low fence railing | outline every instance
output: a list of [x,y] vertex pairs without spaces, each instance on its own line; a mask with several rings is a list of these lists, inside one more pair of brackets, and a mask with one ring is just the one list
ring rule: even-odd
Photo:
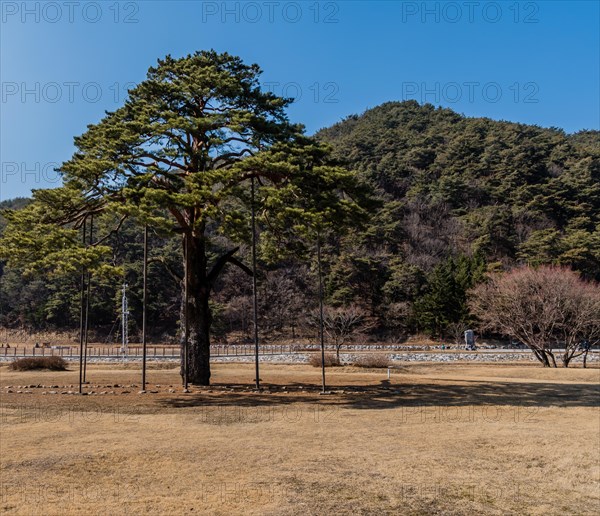
[[[392,344],[388,345],[346,345],[341,348],[342,353],[379,351],[392,353],[405,352],[421,353],[424,351],[434,353],[516,353],[531,353],[530,349],[486,349],[480,348],[475,351],[467,351],[461,348],[449,349],[427,349]],[[0,357],[7,358],[57,356],[65,358],[79,358],[79,346],[6,346],[0,348]],[[141,345],[129,345],[126,354],[120,346],[102,346],[94,345],[87,348],[87,358],[125,358],[130,359],[141,358],[143,353]],[[260,344],[259,349],[259,355],[288,355],[316,351],[320,349],[318,345],[282,344]],[[211,357],[253,356],[255,352],[254,344],[238,344],[226,345],[216,344],[211,346]],[[147,349],[147,358],[180,358],[180,348],[176,346],[170,346],[150,345]],[[335,351],[335,346],[331,345],[324,346],[328,352]],[[600,350],[594,349],[590,350],[590,354],[599,354]],[[554,352],[559,353],[565,350],[555,349]]]
[[[7,358],[57,356],[65,358],[79,358],[79,348],[74,346],[53,346],[49,347],[21,346],[0,347],[0,356]],[[87,353],[88,358],[142,358],[143,351],[141,346],[129,346],[125,353],[121,347],[107,346],[88,346]],[[211,345],[211,356],[217,357],[238,356],[247,356],[254,355],[255,349],[253,345]],[[147,351],[147,358],[180,358],[180,348],[176,346],[148,346]],[[260,345],[259,350],[259,355],[283,355],[299,352],[298,346],[286,345]]]

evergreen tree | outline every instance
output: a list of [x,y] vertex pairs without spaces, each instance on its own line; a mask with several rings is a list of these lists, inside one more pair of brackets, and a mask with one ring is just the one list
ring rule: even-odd
[[470,323],[470,314],[467,303],[467,291],[481,281],[485,272],[485,263],[480,256],[468,257],[462,255],[455,258],[451,257],[435,267],[427,280],[426,292],[415,304],[415,313],[417,325],[435,337],[442,338],[446,336],[450,325],[462,323],[466,326]]
[[75,139],[76,153],[59,168],[65,181],[62,188],[34,192],[34,203],[25,209],[5,214],[8,222],[0,252],[11,264],[26,264],[27,270],[52,270],[68,274],[110,263],[111,248],[103,243],[85,248],[79,245],[78,230],[86,219],[103,213],[118,214],[118,221],[109,234],[117,232],[128,217],[159,230],[181,235],[180,254],[185,274],[180,288],[190,293],[182,302],[182,313],[189,329],[189,381],[206,386],[210,380],[210,333],[213,318],[210,301],[215,284],[227,263],[250,270],[234,256],[239,248],[230,242],[244,239],[249,233],[249,201],[250,181],[256,181],[260,221],[272,231],[263,235],[272,255],[279,244],[292,241],[294,234],[306,232],[330,222],[349,223],[360,210],[356,200],[361,191],[352,173],[328,163],[327,149],[302,135],[302,127],[289,123],[285,110],[291,101],[260,90],[260,69],[224,52],[204,51],[179,59],[168,56],[148,71],[147,79],[129,91],[125,104]]

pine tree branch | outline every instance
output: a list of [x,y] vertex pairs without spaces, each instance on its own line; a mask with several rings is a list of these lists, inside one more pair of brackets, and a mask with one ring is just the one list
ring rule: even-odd
[[240,261],[233,256],[239,249],[239,246],[222,255],[215,263],[211,269],[207,277],[208,283],[212,286],[227,263],[231,263],[235,265],[248,274],[248,275],[253,276],[252,270]]

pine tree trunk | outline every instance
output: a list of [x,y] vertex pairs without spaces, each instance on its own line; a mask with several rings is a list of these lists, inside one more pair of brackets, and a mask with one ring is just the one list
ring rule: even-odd
[[185,364],[184,359],[185,339],[185,316],[187,313],[188,353],[188,382],[197,385],[210,385],[210,330],[212,322],[212,316],[209,306],[209,301],[211,289],[207,279],[207,264],[206,251],[203,239],[186,235],[187,247],[184,240],[184,249],[187,248],[189,254],[187,264],[188,297],[187,302],[182,295],[181,342],[181,374],[183,378]]

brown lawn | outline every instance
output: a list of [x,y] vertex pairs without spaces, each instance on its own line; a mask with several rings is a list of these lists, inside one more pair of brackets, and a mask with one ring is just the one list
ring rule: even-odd
[[306,365],[262,365],[261,377],[268,392],[252,392],[252,364],[214,364],[213,387],[182,394],[177,369],[153,368],[149,372],[153,393],[139,394],[139,371],[133,367],[90,365],[88,397],[60,393],[77,390],[78,373],[74,364],[69,372],[10,372],[5,365],[0,368],[1,404],[1,512],[9,514],[441,514],[599,514],[600,502],[600,369],[545,370],[534,365],[410,364],[393,371],[388,383],[386,371],[338,367],[327,372],[333,394],[319,396],[320,371]]

